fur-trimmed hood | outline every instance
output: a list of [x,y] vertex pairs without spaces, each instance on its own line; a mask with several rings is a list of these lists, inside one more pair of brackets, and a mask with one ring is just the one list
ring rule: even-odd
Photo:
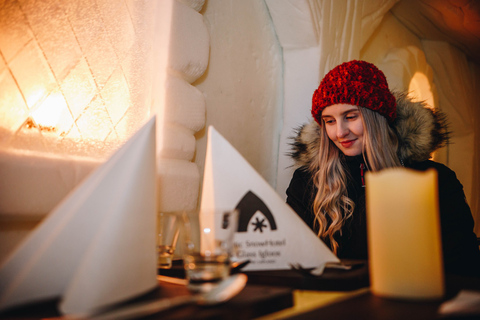
[[[405,163],[418,162],[428,160],[434,151],[448,143],[448,131],[445,114],[437,110],[432,110],[423,102],[414,102],[408,97],[406,93],[394,93],[397,105],[397,117],[392,125],[396,132],[399,142],[398,154],[401,160]],[[293,137],[292,148],[290,155],[295,161],[297,167],[307,167],[314,159],[318,153],[320,130],[320,126],[313,120],[296,129],[296,137]]]

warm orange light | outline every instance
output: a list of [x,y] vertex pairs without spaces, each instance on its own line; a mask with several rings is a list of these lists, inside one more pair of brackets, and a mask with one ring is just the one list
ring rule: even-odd
[[[416,72],[412,78],[409,84],[408,92],[408,96],[414,101],[424,101],[430,109],[435,109],[435,104],[431,87],[428,78],[425,74],[420,72]],[[430,159],[435,160],[435,153],[433,153]]]
[[408,93],[409,97],[416,101],[425,101],[430,108],[434,109],[435,107],[432,90],[428,79],[426,75],[420,72],[416,72],[412,78],[409,84]]
[[[126,141],[142,124],[150,114],[153,73],[160,68],[150,68],[150,59],[153,55],[153,32],[155,28],[154,16],[156,4],[152,2],[123,1],[114,6],[79,6],[76,0],[53,1],[49,0],[36,3],[21,3],[10,1],[0,8],[2,19],[0,57],[0,148],[15,149],[97,157],[103,158]],[[81,14],[71,8],[82,8]]]
[[37,125],[43,128],[48,128],[54,130],[58,129],[62,113],[67,107],[64,98],[59,94],[53,94],[48,97],[43,103],[32,112],[31,111],[31,116]]

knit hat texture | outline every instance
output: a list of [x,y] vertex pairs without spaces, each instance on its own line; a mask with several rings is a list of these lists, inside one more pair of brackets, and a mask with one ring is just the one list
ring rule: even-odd
[[390,123],[394,121],[396,117],[396,102],[395,98],[389,89],[385,75],[374,65],[365,61],[353,60],[339,65],[332,69],[322,80],[318,88],[313,95],[311,112],[313,117],[319,125],[322,125],[321,116],[323,110],[327,107],[336,104],[349,104],[367,108],[377,112],[385,117]]

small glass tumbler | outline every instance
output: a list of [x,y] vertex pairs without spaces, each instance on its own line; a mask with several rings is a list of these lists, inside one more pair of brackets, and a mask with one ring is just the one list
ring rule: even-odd
[[180,226],[181,214],[174,212],[158,212],[157,227],[158,234],[157,241],[157,249],[158,259],[157,268],[168,269],[172,267],[172,262],[175,251],[175,249],[180,231]]
[[[234,251],[234,236],[238,226],[238,210],[225,210],[213,209],[200,211],[199,216],[199,224],[198,228],[194,228],[190,218],[184,219],[186,232],[185,247],[183,254],[185,274],[188,281],[187,288],[193,292],[207,292],[214,288],[217,284],[229,276],[230,272],[231,258]],[[195,233],[199,233],[199,240],[192,237]]]

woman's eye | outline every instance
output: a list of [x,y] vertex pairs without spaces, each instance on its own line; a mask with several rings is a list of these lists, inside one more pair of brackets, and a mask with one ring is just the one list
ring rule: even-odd
[[354,120],[354,119],[358,118],[358,115],[349,115],[345,118],[348,120]]
[[330,120],[324,119],[324,122],[327,124],[333,124],[334,122],[334,120],[328,119]]

